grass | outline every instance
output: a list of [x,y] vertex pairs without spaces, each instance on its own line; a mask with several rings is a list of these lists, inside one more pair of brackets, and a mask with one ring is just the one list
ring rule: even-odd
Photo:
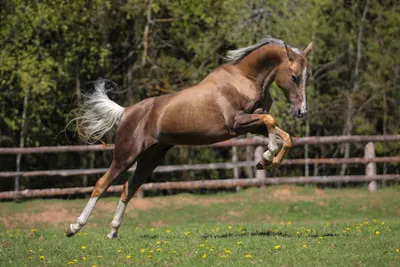
[[69,239],[64,236],[64,228],[76,218],[87,200],[36,200],[19,203],[0,203],[0,266],[118,266],[129,265],[152,266],[254,266],[398,266],[400,262],[400,222],[398,218],[400,214],[400,187],[385,188],[373,194],[364,189],[321,190],[311,187],[295,187],[281,186],[262,189],[249,189],[236,193],[228,193],[206,196],[195,196],[188,194],[132,200],[117,240],[108,240],[105,236],[108,232],[108,225],[112,218],[118,199],[114,198],[102,199],[88,223],[79,234]]

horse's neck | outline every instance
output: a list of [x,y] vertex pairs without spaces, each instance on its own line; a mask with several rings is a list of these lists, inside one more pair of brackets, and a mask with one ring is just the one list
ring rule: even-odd
[[278,65],[282,62],[282,57],[281,48],[276,46],[267,46],[259,48],[251,53],[240,62],[237,67],[250,79],[254,81],[259,92],[259,98],[255,101],[254,106],[247,111],[252,112],[260,107],[264,112],[268,112],[271,106],[272,102],[269,92],[269,88],[273,82],[275,78],[275,70]]

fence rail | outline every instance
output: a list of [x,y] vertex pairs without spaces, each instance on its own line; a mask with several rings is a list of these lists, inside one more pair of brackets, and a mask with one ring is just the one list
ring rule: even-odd
[[[384,163],[389,163],[393,162],[400,163],[400,156],[395,156],[391,157],[360,158],[330,158],[308,159],[290,159],[282,161],[282,165],[294,165],[315,164],[313,163],[336,165],[345,163],[350,164]],[[55,170],[33,171],[7,172],[0,172],[0,178],[8,178],[17,176],[26,177],[58,176],[73,176],[97,174],[102,174],[106,172],[108,168],[98,168],[94,169],[73,169]],[[253,167],[258,163],[255,161],[244,161],[240,162],[213,163],[205,164],[196,164],[172,165],[158,166],[153,172],[168,172],[188,170],[205,170],[226,169],[230,169],[242,167]],[[128,169],[128,172],[135,172],[136,166]]]
[[[400,135],[376,135],[374,136],[325,136],[319,137],[315,136],[311,137],[293,137],[294,145],[303,145],[308,144],[312,145],[325,144],[355,142],[379,142],[400,141]],[[109,151],[114,149],[114,144],[102,144],[100,145],[85,145],[63,146],[48,146],[24,148],[0,148],[0,154],[15,154],[13,155],[21,154],[44,153],[76,152],[105,151]],[[253,145],[268,145],[268,138],[260,137],[255,137],[253,138],[249,138],[233,139],[213,144],[207,146],[216,147],[246,146]]]
[[[235,188],[273,184],[299,184],[357,182],[369,182],[369,191],[376,191],[376,181],[400,181],[400,174],[376,175],[376,163],[400,163],[400,156],[384,157],[375,157],[374,142],[385,142],[400,141],[400,135],[380,135],[378,136],[334,136],[294,138],[294,145],[316,145],[353,142],[369,142],[365,147],[364,158],[328,158],[306,159],[288,159],[283,161],[281,165],[336,164],[366,164],[366,175],[356,176],[314,176],[266,178],[265,172],[257,171],[256,178],[239,179],[239,167],[254,167],[262,155],[264,149],[259,147],[255,150],[254,161],[247,161],[237,162],[237,150],[232,148],[232,162],[201,164],[167,165],[158,167],[154,172],[168,172],[190,170],[234,169],[234,179],[216,180],[207,180],[183,182],[150,183],[142,185],[140,192],[155,190],[188,189],[211,188]],[[0,148],[0,154],[20,155],[25,154],[40,153],[90,152],[95,151],[109,151],[114,149],[114,144],[106,145],[65,146],[24,148]],[[39,190],[24,190],[20,191],[0,192],[0,199],[12,199],[22,197],[39,197],[58,196],[91,192],[94,187],[77,187],[75,188],[56,188]],[[96,174],[102,174],[106,172],[106,168],[91,169],[46,170],[34,171],[0,172],[0,179],[5,179],[11,177],[28,177],[61,176],[74,176]],[[262,137],[235,139],[210,145],[212,147],[260,146],[268,144],[268,138]],[[118,192],[122,191],[122,186],[113,186],[107,191],[112,192]],[[131,172],[135,171],[135,166],[127,170]]]
[[[343,182],[367,182],[384,180],[385,181],[400,181],[400,174],[392,174],[390,175],[382,175],[366,176],[362,175],[348,176],[318,176],[308,177],[304,176],[300,177],[283,177],[265,178],[261,179],[257,178],[235,179],[213,180],[188,181],[182,182],[173,182],[151,183],[143,184],[139,190],[146,191],[169,190],[179,190],[212,189],[243,187],[252,187],[266,185],[293,184],[325,184]],[[37,197],[48,197],[90,193],[93,191],[94,187],[57,188],[36,190],[26,190],[18,191],[0,192],[0,199],[30,198]],[[111,186],[106,192],[122,192],[123,185],[119,185],[115,186]]]

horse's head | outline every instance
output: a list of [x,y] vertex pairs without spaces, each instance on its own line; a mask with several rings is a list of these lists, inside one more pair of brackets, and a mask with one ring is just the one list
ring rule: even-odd
[[312,47],[312,43],[311,42],[303,52],[297,49],[293,49],[285,44],[285,53],[284,60],[279,65],[276,70],[275,81],[277,84],[283,91],[288,101],[291,103],[292,107],[293,116],[299,118],[307,114],[306,95],[307,69],[307,64],[306,60],[307,54],[311,51]]

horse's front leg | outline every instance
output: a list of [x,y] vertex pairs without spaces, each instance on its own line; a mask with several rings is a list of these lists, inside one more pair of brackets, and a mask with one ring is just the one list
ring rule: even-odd
[[262,164],[264,166],[268,166],[268,163],[272,164],[274,160],[275,153],[278,151],[278,147],[275,133],[276,131],[276,121],[271,115],[267,114],[248,114],[241,112],[235,116],[234,124],[233,127],[235,132],[239,135],[247,132],[256,133],[260,133],[263,135],[267,135],[267,132],[269,138],[268,149],[263,155],[263,161],[256,165]]
[[272,167],[279,167],[286,154],[291,147],[293,143],[292,137],[286,132],[282,130],[278,127],[275,127],[275,131],[278,136],[282,139],[283,143],[283,145],[280,151],[277,156],[273,158],[273,160],[271,164],[266,164],[262,161],[257,164],[257,169],[261,170],[265,167],[271,168]]

